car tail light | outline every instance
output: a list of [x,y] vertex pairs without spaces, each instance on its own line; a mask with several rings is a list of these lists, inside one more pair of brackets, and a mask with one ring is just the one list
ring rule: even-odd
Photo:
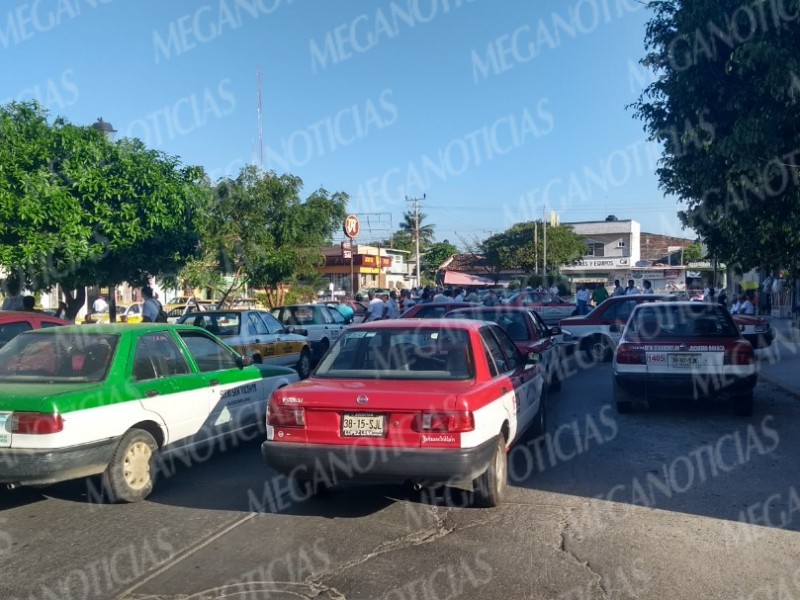
[[623,346],[623,347],[618,348],[616,355],[616,362],[619,364],[646,364],[646,355],[644,351],[640,350],[632,350]]
[[305,427],[305,409],[298,407],[290,407],[277,405],[270,401],[268,408],[267,424],[274,427]]
[[11,432],[18,434],[43,435],[57,433],[63,430],[63,420],[60,414],[29,412],[16,412],[12,414],[11,423]]
[[725,348],[724,359],[724,365],[750,365],[754,364],[754,355],[752,347],[750,344],[739,344],[739,345]]
[[423,432],[464,432],[474,430],[475,426],[473,412],[465,410],[457,411],[427,411],[418,415],[415,422],[415,430]]

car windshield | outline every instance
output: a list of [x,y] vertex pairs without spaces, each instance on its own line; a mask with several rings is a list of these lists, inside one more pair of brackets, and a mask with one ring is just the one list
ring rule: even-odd
[[219,337],[227,337],[239,335],[241,330],[241,313],[237,312],[204,312],[200,314],[196,312],[184,315],[178,322],[184,324],[193,325],[202,328]]
[[118,335],[77,332],[69,334],[51,332],[20,334],[0,350],[0,382],[61,383],[102,382],[107,376],[118,341]]
[[687,304],[654,304],[640,305],[633,313],[627,326],[626,333],[628,337],[642,339],[724,337],[739,337],[739,332],[726,310],[722,306],[697,303]]
[[494,322],[504,329],[509,336],[514,341],[523,341],[528,339],[528,332],[523,313],[519,312],[504,311],[489,308],[481,310],[455,311],[447,314],[445,318],[458,319],[467,319]]
[[437,380],[460,380],[473,378],[474,364],[468,343],[468,332],[459,329],[410,327],[406,328],[351,330],[342,335],[322,361],[315,372],[315,377],[350,379],[414,379]]

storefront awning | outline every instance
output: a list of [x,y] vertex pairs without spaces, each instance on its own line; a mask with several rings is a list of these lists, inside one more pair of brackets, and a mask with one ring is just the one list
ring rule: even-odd
[[444,278],[444,285],[482,286],[494,285],[494,281],[487,278],[475,276],[468,274],[455,271],[446,271]]

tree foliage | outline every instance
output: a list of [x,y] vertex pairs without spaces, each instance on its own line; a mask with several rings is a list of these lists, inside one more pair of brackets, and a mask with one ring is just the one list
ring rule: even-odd
[[182,166],[177,158],[146,148],[137,139],[111,143],[95,128],[74,125],[59,117],[49,124],[46,112],[36,102],[13,103],[0,107],[0,264],[25,287],[35,291],[49,289],[58,284],[68,299],[68,316],[73,318],[83,304],[84,285],[112,285],[126,281],[141,283],[149,276],[175,271],[195,252],[198,242],[195,220],[202,169]]
[[746,269],[760,264],[796,267],[800,250],[800,37],[799,25],[800,0],[667,0],[649,3],[654,12],[646,32],[647,53],[642,63],[652,69],[657,77],[632,106],[650,138],[664,144],[659,177],[661,189],[678,197],[687,207],[679,213],[684,224],[696,230],[708,245],[711,253],[729,262],[738,262]]
[[458,248],[447,240],[431,244],[428,248],[423,258],[421,267],[424,274],[429,278],[434,279],[438,268],[445,260],[459,253]]
[[[269,302],[273,305],[282,303],[285,284],[298,279],[313,279],[322,261],[322,247],[331,241],[333,233],[341,224],[346,216],[347,194],[340,192],[332,194],[323,189],[316,190],[304,202],[299,198],[303,180],[293,175],[279,175],[248,166],[234,179],[223,179],[216,184],[206,206],[206,215],[201,223],[203,250],[200,263],[234,277],[227,294],[246,282],[252,287],[265,289]],[[196,262],[186,271],[187,275],[196,277],[203,272]],[[192,285],[207,284],[194,278]]]
[[[486,262],[488,271],[496,273],[511,270],[520,270],[528,274],[535,273],[541,266],[544,254],[543,224],[540,220],[537,225],[538,235],[536,237],[534,222],[517,223],[503,233],[495,234],[482,241],[476,249]],[[583,238],[568,226],[553,226],[547,225],[547,253],[546,258],[548,274],[557,272],[560,266],[572,264],[586,254],[587,249]]]

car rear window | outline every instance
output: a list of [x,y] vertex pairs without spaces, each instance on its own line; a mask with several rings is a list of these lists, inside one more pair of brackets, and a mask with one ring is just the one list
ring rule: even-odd
[[626,336],[642,339],[673,338],[725,337],[739,337],[739,332],[732,319],[722,306],[700,303],[691,304],[664,304],[640,305],[633,313],[626,329]]
[[179,321],[179,323],[197,326],[202,328],[219,337],[227,337],[240,335],[241,329],[241,323],[242,313],[236,312],[218,312],[210,313],[207,312],[203,313],[193,313],[183,316]]
[[397,329],[369,329],[349,330],[343,334],[322,361],[315,372],[315,377],[332,378],[458,380],[469,379],[474,376],[474,365],[467,331],[458,329],[409,327]]
[[523,313],[517,312],[507,312],[488,309],[484,310],[454,311],[446,315],[447,318],[459,319],[459,318],[492,322],[497,323],[509,336],[514,341],[523,341],[527,340],[529,336]]

